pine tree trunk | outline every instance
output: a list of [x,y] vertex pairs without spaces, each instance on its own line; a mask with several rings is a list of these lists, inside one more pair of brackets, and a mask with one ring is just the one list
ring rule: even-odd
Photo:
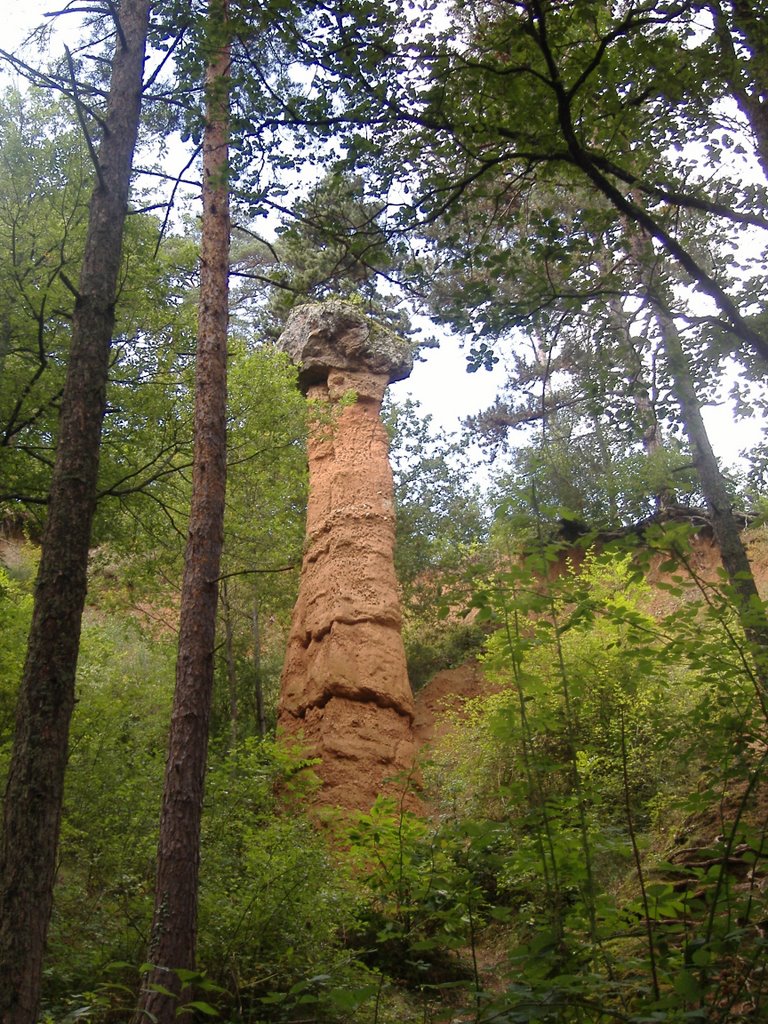
[[[195,392],[193,487],[182,590],[176,682],[160,826],[154,912],[149,959],[155,966],[142,993],[139,1020],[173,1024],[180,998],[185,997],[174,969],[195,969],[200,832],[212,691],[217,602],[223,534],[226,463],[226,382],[229,246],[230,233],[227,178],[228,158],[230,53],[227,38],[227,0],[209,0],[208,27],[213,53],[206,77],[206,121],[203,152],[203,208],[200,294]],[[153,982],[171,990],[175,997],[151,990]]]
[[58,439],[27,656],[16,712],[16,731],[4,806],[4,828],[0,856],[0,1018],[4,1024],[32,1024],[37,1019],[44,951],[52,904],[70,720],[74,704],[75,675],[87,581],[87,562],[95,500],[100,444],[122,239],[139,119],[150,0],[122,0],[119,11],[120,26],[114,55],[104,134],[98,155],[100,177],[91,199],[86,244],[73,321],[67,378],[62,400]]

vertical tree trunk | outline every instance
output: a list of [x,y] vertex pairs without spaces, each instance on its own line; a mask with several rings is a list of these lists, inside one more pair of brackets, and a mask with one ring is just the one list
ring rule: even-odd
[[[637,422],[641,429],[641,439],[646,456],[650,458],[663,449],[661,430],[655,407],[654,387],[647,379],[647,373],[641,354],[636,350],[632,339],[631,320],[625,311],[620,297],[613,297],[608,300],[611,321],[622,340],[622,347],[625,353],[620,359],[620,364],[625,375],[627,386],[631,391]],[[653,495],[657,513],[667,510],[675,503],[675,495],[671,487],[665,486]]]
[[768,623],[742,539],[738,523],[733,513],[731,499],[708,437],[688,360],[673,319],[665,303],[652,292],[650,297],[653,304],[677,401],[679,405],[684,429],[693,449],[697,471],[723,564],[736,597],[740,619],[751,647],[761,688],[768,693]]
[[599,417],[593,414],[591,417],[596,449],[599,453],[601,466],[601,481],[607,497],[610,520],[614,522],[620,521],[620,509],[618,501],[616,481],[613,471],[614,465],[614,459]]
[[86,594],[88,553],[95,500],[101,434],[118,275],[133,158],[139,122],[150,0],[122,0],[103,139],[98,152],[99,179],[91,199],[87,237],[74,315],[67,378],[62,400],[59,433],[27,656],[17,707],[15,740],[5,797],[3,838],[0,850],[0,1019],[5,1024],[32,1024],[37,1019],[43,957],[52,903],[64,779],[82,615]]
[[221,587],[221,593],[222,615],[225,633],[224,642],[224,650],[228,690],[229,719],[230,731],[230,747],[235,747],[238,737],[238,699],[237,676],[234,654],[234,641],[231,605],[229,599],[227,579],[223,579]]
[[261,660],[261,646],[260,609],[258,596],[255,596],[253,605],[252,616],[253,665],[254,671],[254,689],[255,705],[258,734],[261,739],[265,739],[267,732],[266,717]]
[[150,989],[153,981],[180,995],[181,986],[173,969],[194,969],[195,960],[200,831],[213,679],[213,665],[218,589],[223,533],[226,463],[226,381],[229,247],[228,160],[230,52],[228,40],[227,0],[208,0],[208,29],[211,55],[206,77],[206,121],[203,151],[203,205],[200,294],[195,392],[193,487],[182,590],[176,682],[160,826],[154,913],[149,959],[156,967],[142,994],[140,1019],[170,1024],[176,1020],[177,998]]
[[701,407],[689,361],[672,314],[665,283],[656,265],[656,259],[649,239],[641,234],[633,223],[625,219],[626,232],[634,262],[644,286],[652,313],[657,323],[674,396],[680,408],[682,425],[694,453],[695,465],[723,564],[736,599],[736,609],[749,646],[764,708],[768,694],[768,619],[758,591],[724,479],[709,440],[701,411]]

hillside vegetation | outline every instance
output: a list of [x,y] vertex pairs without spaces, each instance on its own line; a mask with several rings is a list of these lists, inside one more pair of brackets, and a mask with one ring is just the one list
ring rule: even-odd
[[[468,591],[475,627],[486,636],[478,655],[485,686],[458,705],[446,702],[440,739],[427,746],[418,776],[402,780],[403,793],[415,790],[424,812],[416,817],[389,798],[349,820],[311,815],[312,766],[247,727],[234,739],[222,707],[208,771],[202,857],[200,975],[195,1012],[251,1022],[561,1021],[760,1020],[768,1004],[764,980],[768,803],[765,705],[741,646],[728,585],[713,572],[706,539],[690,549],[679,527],[650,533],[644,546],[578,550],[579,572],[563,567],[560,543],[499,567]],[[125,1020],[133,1004],[151,915],[154,845],[173,676],[173,634],[143,605],[137,609],[126,575],[114,572],[102,550],[92,557],[91,602],[84,631],[45,998],[45,1020]],[[8,541],[3,547],[2,605],[6,693],[22,658],[35,548]],[[221,658],[221,706],[226,707],[226,662]],[[758,528],[751,544],[757,554],[766,541]]]

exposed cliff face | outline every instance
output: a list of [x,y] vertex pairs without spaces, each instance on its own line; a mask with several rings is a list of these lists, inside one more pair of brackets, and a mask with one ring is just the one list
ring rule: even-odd
[[308,451],[310,482],[305,549],[298,599],[296,604],[281,685],[279,721],[284,733],[298,736],[310,754],[322,759],[317,771],[325,783],[319,799],[325,804],[368,809],[388,777],[410,769],[414,753],[413,704],[401,634],[401,614],[393,558],[395,534],[393,487],[386,434],[379,414],[386,384],[409,369],[409,358],[399,341],[380,331],[373,336],[365,317],[346,303],[301,306],[290,318],[280,343],[301,366],[300,378],[312,407]]

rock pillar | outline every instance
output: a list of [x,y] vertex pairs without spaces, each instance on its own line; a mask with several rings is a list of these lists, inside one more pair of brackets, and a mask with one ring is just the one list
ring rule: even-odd
[[302,572],[281,683],[279,723],[283,733],[298,736],[310,755],[322,759],[317,770],[324,784],[320,799],[324,804],[367,809],[392,775],[410,769],[414,753],[413,704],[401,634],[401,612],[393,560],[395,533],[393,482],[388,457],[388,440],[379,414],[387,383],[410,373],[411,357],[398,338],[373,326],[355,307],[338,301],[298,307],[289,318],[279,344],[300,366],[299,381],[310,402],[309,471],[309,502]]

